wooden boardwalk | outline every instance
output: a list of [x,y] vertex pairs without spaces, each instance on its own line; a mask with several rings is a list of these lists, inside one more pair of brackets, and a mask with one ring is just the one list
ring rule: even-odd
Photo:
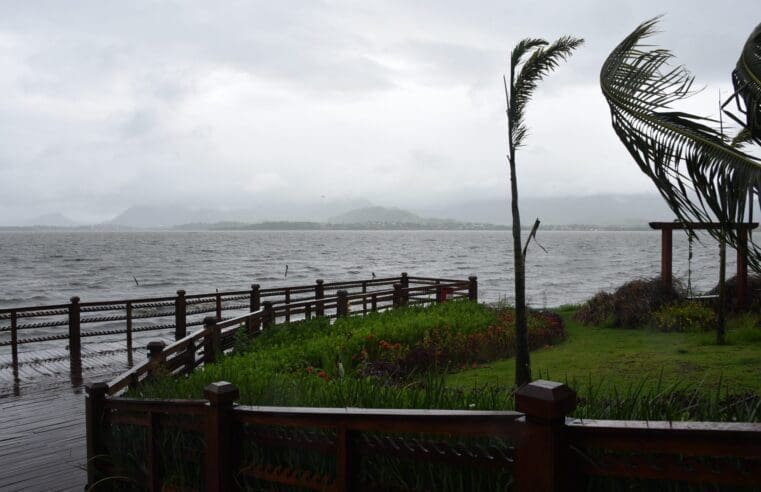
[[[86,483],[85,413],[84,384],[90,381],[106,381],[127,369],[129,363],[124,343],[114,342],[83,345],[81,363],[72,365],[67,351],[63,349],[51,349],[19,354],[19,365],[14,370],[10,355],[0,355],[0,464],[0,491],[31,490],[83,490]],[[142,348],[132,354],[136,361],[142,361],[146,354]]]

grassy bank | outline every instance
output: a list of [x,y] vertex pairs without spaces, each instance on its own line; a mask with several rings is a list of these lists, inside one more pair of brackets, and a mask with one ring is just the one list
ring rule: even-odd
[[[650,329],[629,329],[583,326],[572,319],[573,307],[558,310],[564,321],[567,337],[564,343],[531,352],[533,376],[566,382],[573,387],[593,389],[605,393],[622,393],[638,388],[650,391],[670,387],[674,389],[681,387],[690,392],[698,386],[704,394],[761,394],[761,328],[755,326],[757,318],[748,315],[730,320],[726,346],[715,345],[715,334],[711,332],[660,332]],[[447,384],[453,387],[466,388],[489,386],[511,387],[514,380],[514,360],[508,359],[448,375]]]

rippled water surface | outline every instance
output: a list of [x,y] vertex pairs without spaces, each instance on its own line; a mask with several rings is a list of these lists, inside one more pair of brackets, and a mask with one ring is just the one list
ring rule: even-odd
[[[511,239],[508,231],[238,231],[228,232],[0,232],[0,307],[67,302],[75,294],[85,301],[152,296],[170,296],[180,287],[191,293],[246,289],[250,283],[260,283],[263,287],[312,283],[315,279],[340,280],[400,274],[463,278],[469,275],[479,276],[480,298],[490,301],[512,296],[512,276]],[[527,270],[527,294],[530,305],[541,307],[580,302],[602,289],[611,289],[632,278],[655,276],[659,272],[660,232],[540,231],[538,238],[547,253],[535,245],[530,246]],[[707,236],[701,244],[695,244],[692,265],[693,285],[704,291],[714,286],[718,277],[718,245]],[[688,267],[688,243],[684,234],[674,233],[674,275],[686,279]],[[734,253],[728,254],[728,276],[734,275]],[[284,280],[285,264],[290,267]]]

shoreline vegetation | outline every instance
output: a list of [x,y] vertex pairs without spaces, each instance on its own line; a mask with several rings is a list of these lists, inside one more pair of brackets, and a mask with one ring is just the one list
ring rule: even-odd
[[[465,302],[452,302],[428,308],[410,308],[329,323],[321,319],[279,326],[254,340],[238,339],[235,352],[216,363],[181,380],[162,375],[128,395],[141,398],[199,398],[208,382],[226,380],[240,388],[242,404],[296,406],[388,408],[436,408],[501,410],[514,409],[514,311],[508,306],[491,307]],[[580,404],[574,416],[581,418],[599,418],[661,420],[761,421],[761,332],[758,313],[737,314],[730,320],[727,345],[715,345],[711,331],[690,328],[679,331],[661,331],[653,326],[616,328],[610,320],[586,326],[575,318],[580,306],[565,306],[554,310],[530,312],[529,338],[536,378],[564,381],[579,393]]]

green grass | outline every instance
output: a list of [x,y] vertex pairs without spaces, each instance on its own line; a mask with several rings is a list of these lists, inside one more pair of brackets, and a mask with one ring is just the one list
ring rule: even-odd
[[[531,358],[533,377],[567,382],[572,386],[594,386],[603,392],[626,391],[641,386],[646,390],[676,385],[691,387],[699,386],[706,393],[744,394],[749,393],[761,395],[761,328],[756,327],[757,316],[747,315],[730,321],[726,346],[715,345],[715,333],[664,333],[649,329],[629,329],[583,326],[572,319],[574,307],[562,307],[559,311],[564,320],[568,337],[562,344],[551,346],[532,352]],[[487,364],[481,367],[452,374],[447,377],[447,384],[453,387],[467,388],[489,386],[511,387],[515,374],[514,359],[508,359]]]

